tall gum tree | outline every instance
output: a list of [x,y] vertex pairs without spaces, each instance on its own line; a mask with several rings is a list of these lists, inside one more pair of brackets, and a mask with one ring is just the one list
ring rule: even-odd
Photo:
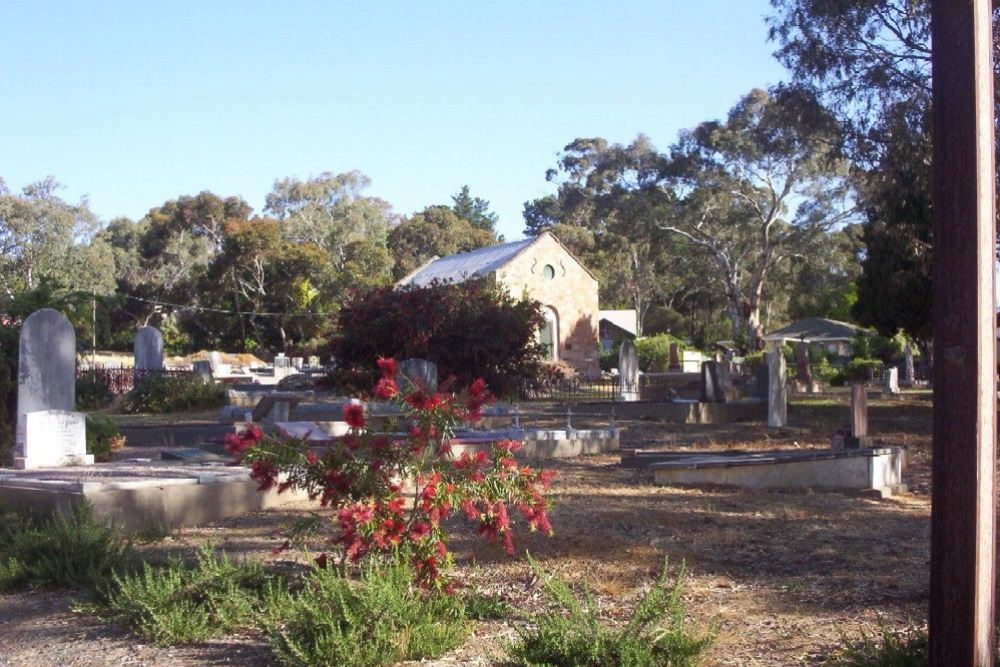
[[659,226],[705,252],[724,289],[733,337],[756,349],[763,333],[760,313],[768,277],[779,263],[804,257],[821,236],[855,218],[857,211],[846,160],[841,156],[839,125],[808,93],[798,89],[777,89],[771,92],[755,89],[741,99],[730,111],[725,121],[710,121],[682,133],[655,185],[667,200],[676,202],[658,222]]

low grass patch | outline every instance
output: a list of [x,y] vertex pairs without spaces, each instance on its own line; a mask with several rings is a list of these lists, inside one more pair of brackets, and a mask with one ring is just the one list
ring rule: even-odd
[[284,598],[274,598],[265,623],[265,631],[275,656],[281,664],[292,667],[307,666],[370,667],[439,656],[460,644],[467,634],[463,605],[459,599],[419,589],[412,584],[413,576],[407,565],[366,565],[358,579],[347,578],[332,569],[314,571],[299,591]]
[[253,628],[271,598],[286,596],[287,589],[282,580],[255,562],[234,562],[224,555],[216,557],[209,546],[199,552],[196,564],[190,568],[177,558],[160,568],[145,563],[141,570],[131,574],[116,575],[104,592],[97,613],[126,627],[146,639],[161,645],[191,643],[243,629]]
[[0,590],[8,590],[31,586],[50,588],[68,587],[94,589],[106,583],[114,572],[126,569],[133,561],[134,554],[129,543],[116,528],[96,522],[88,505],[83,505],[71,510],[56,513],[43,520],[32,519],[11,511],[0,511]]
[[687,628],[685,610],[681,595],[684,571],[683,566],[671,584],[666,565],[658,581],[637,603],[628,622],[623,627],[609,628],[599,621],[592,593],[585,585],[577,592],[566,582],[556,577],[545,575],[532,563],[536,572],[544,582],[544,589],[552,603],[552,610],[538,619],[536,627],[522,632],[520,638],[508,647],[511,665],[524,666],[548,665],[554,667],[601,667],[607,665],[638,667],[670,666],[683,667],[697,664],[700,655],[712,641],[713,633],[693,631]]
[[[894,629],[882,623],[874,635],[863,633],[856,639],[850,640],[845,638],[843,646],[831,656],[830,664],[836,667],[926,667],[929,660],[929,642],[926,628],[912,626],[902,629]],[[994,660],[995,667],[1000,667],[1000,654]],[[1000,640],[1000,627],[996,636]]]

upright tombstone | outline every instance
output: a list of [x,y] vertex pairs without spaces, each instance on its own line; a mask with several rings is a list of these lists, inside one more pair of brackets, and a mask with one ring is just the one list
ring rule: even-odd
[[723,363],[718,361],[711,360],[702,362],[701,369],[701,383],[702,387],[701,398],[701,402],[725,402],[727,398],[726,393],[726,387],[728,376],[727,370]]
[[764,400],[767,400],[769,393],[770,369],[768,363],[762,363],[754,370],[754,397]]
[[912,345],[908,340],[904,348],[904,360],[902,376],[900,379],[900,385],[906,387],[913,387],[915,379],[915,372]]
[[411,385],[432,391],[436,391],[438,386],[438,370],[436,364],[428,360],[417,358],[412,358],[400,362],[398,366],[397,385],[402,389]]
[[810,365],[810,358],[808,345],[805,341],[797,343],[795,350],[796,362],[796,380],[805,384],[807,388],[811,386],[812,380]]
[[212,372],[211,363],[206,360],[197,360],[192,362],[192,370],[195,376],[197,377],[205,384],[211,383],[213,375]]
[[669,346],[669,360],[668,371],[680,371],[682,368],[680,358],[680,349],[678,344],[672,342]]
[[787,403],[786,370],[785,360],[781,348],[774,347],[767,353],[768,385],[767,399],[768,403],[767,413],[769,427],[783,427],[787,425]]
[[890,394],[899,394],[900,390],[898,376],[898,370],[895,366],[885,369],[885,390]]
[[847,448],[866,448],[871,446],[872,440],[868,433],[867,394],[867,389],[863,383],[851,385],[851,407],[850,436],[847,442]]
[[56,310],[46,308],[35,312],[23,322],[19,340],[18,385],[15,467],[23,468],[93,463],[93,457],[86,454],[84,415],[73,412],[75,405],[76,340],[74,331],[68,319]]
[[144,326],[137,330],[134,343],[134,367],[137,372],[150,371],[160,371],[164,369],[163,346],[163,339],[159,330],[150,326]]
[[630,340],[625,340],[622,344],[619,351],[619,382],[622,401],[630,402],[639,400],[639,366],[636,345]]

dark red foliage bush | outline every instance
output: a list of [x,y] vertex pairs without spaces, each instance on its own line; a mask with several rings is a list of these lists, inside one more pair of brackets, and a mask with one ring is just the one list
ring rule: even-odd
[[345,379],[352,378],[351,385],[341,388],[369,390],[375,382],[374,369],[378,358],[424,358],[437,364],[439,379],[454,377],[460,386],[467,386],[480,377],[499,396],[511,395],[522,380],[533,381],[539,373],[542,350],[536,339],[536,333],[543,321],[538,302],[525,298],[515,299],[504,290],[482,279],[457,284],[435,285],[424,288],[381,288],[356,297],[339,312],[339,336],[335,344],[335,354]]

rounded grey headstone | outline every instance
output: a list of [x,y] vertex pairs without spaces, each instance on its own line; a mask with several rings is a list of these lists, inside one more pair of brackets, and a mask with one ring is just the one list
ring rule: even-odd
[[134,366],[136,370],[162,370],[164,366],[163,359],[163,339],[159,330],[150,326],[144,326],[137,330],[134,345]]
[[17,415],[17,441],[19,449],[23,442],[27,413],[46,410],[74,411],[75,407],[76,337],[71,323],[63,314],[53,309],[45,308],[32,313],[24,322],[21,328],[19,343]]

